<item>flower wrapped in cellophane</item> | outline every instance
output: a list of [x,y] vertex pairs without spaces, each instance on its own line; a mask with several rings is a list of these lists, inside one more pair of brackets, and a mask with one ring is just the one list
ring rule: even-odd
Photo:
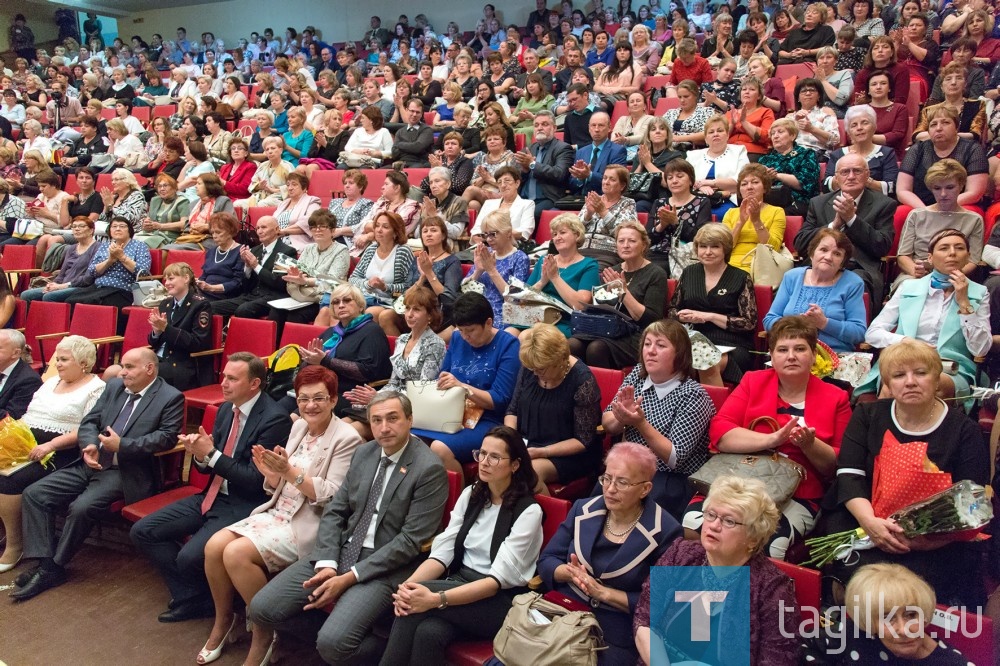
[[836,352],[828,345],[821,341],[817,341],[815,357],[814,363],[810,370],[813,375],[821,379],[833,375],[839,365],[839,358]]
[[[934,535],[947,535],[953,541],[968,541],[976,538],[993,517],[992,505],[984,487],[967,480],[962,480],[948,488],[931,496],[899,509],[888,517],[901,527],[907,538]],[[809,539],[805,542],[809,549],[811,558],[803,564],[821,567],[836,559],[845,560],[852,552],[874,548],[873,544],[863,528],[857,529]]]
[[[0,471],[21,466],[29,461],[29,454],[37,445],[35,438],[29,427],[24,423],[8,416],[0,421]],[[55,452],[48,454],[38,462],[46,466]]]

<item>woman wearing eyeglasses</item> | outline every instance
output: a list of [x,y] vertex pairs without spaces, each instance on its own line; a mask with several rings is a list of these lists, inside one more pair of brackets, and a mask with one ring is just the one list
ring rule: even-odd
[[526,591],[528,582],[533,577],[542,539],[542,512],[533,495],[536,479],[526,445],[517,432],[505,426],[496,426],[486,433],[479,448],[471,453],[479,464],[477,481],[462,492],[451,514],[447,528],[434,539],[430,555],[393,594],[395,618],[381,665],[446,663],[445,653],[449,643],[460,638],[478,640],[492,639],[500,629],[516,595]]
[[[334,416],[331,410],[338,394],[337,374],[324,367],[306,366],[297,373],[294,384],[300,418],[293,424],[287,445],[270,450],[256,444],[252,451],[254,467],[264,476],[264,487],[271,496],[268,502],[256,508],[249,517],[217,532],[208,542],[205,549],[205,569],[216,609],[215,623],[204,647],[197,656],[197,664],[207,664],[219,658],[225,645],[243,632],[233,611],[233,601],[237,591],[247,604],[271,577],[312,551],[324,506],[335,495],[343,481],[355,450],[363,441],[352,427]],[[268,663],[273,646],[273,635],[262,627],[254,626],[247,664]]]
[[657,504],[649,498],[657,465],[657,457],[648,447],[632,442],[620,442],[611,449],[605,460],[606,472],[598,478],[602,488],[601,496],[578,500],[538,559],[538,572],[547,588],[592,607],[609,647],[598,654],[598,665],[635,664],[639,658],[632,632],[632,618],[637,609],[639,596],[651,566],[681,534],[679,524]]
[[726,592],[726,604],[713,605],[711,625],[714,641],[693,641],[690,603],[665,603],[651,608],[651,582],[647,579],[636,607],[634,626],[636,645],[644,664],[690,662],[708,664],[732,664],[734,646],[749,647],[749,663],[755,666],[791,666],[798,663],[798,642],[793,631],[789,632],[786,627],[798,627],[798,611],[792,582],[767,556],[765,547],[775,530],[780,514],[762,481],[728,476],[716,478],[705,502],[705,525],[699,541],[677,539],[656,563],[656,567],[749,567],[749,587],[744,576],[704,573],[704,579],[713,581],[712,589]]

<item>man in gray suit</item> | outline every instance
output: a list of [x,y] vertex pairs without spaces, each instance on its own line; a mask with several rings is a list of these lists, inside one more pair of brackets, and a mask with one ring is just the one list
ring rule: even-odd
[[890,250],[894,236],[893,219],[898,203],[880,192],[866,188],[870,173],[866,159],[850,152],[837,161],[835,177],[841,189],[812,199],[802,227],[793,241],[798,255],[807,259],[809,245],[817,232],[825,227],[841,231],[853,242],[854,250],[851,262],[846,268],[857,273],[864,281],[873,305],[881,304],[884,290],[884,281],[881,269],[881,259]]
[[575,153],[572,146],[555,138],[555,118],[551,112],[541,111],[536,114],[533,122],[534,132],[534,141],[527,150],[516,153],[514,157],[522,172],[521,197],[535,202],[535,224],[540,220],[542,211],[555,208],[555,202],[566,196],[569,179],[569,169],[573,163]]
[[[82,458],[72,465],[55,472],[28,487],[23,496],[24,557],[39,559],[39,567],[14,581],[20,588],[10,595],[16,600],[26,600],[67,581],[65,567],[82,545],[96,522],[116,501],[123,500],[128,504],[147,498],[157,491],[158,475],[155,453],[168,450],[177,443],[183,425],[184,395],[158,377],[158,358],[150,348],[136,348],[123,355],[120,378],[111,380],[93,408],[84,418],[77,432]],[[57,543],[55,534],[55,514],[68,507],[68,515]]]
[[[324,510],[313,552],[276,576],[253,599],[248,611],[250,619],[261,626],[290,631],[309,641],[315,636],[318,652],[328,664],[369,664],[378,662],[381,647],[371,630],[377,619],[392,608],[392,593],[418,566],[421,545],[432,537],[440,527],[448,494],[446,473],[440,460],[423,442],[410,434],[413,410],[407,397],[394,392],[379,393],[368,406],[369,420],[375,440],[357,448],[343,484]],[[333,611],[327,616],[321,609],[334,603]]]

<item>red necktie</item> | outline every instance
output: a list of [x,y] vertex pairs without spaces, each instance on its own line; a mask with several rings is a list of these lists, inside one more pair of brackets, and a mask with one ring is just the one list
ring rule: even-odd
[[[209,511],[220,491],[224,479],[216,472],[206,493],[201,506],[201,511],[203,515]],[[235,405],[233,408],[233,421],[231,429],[222,454],[232,457],[238,438],[240,411]]]

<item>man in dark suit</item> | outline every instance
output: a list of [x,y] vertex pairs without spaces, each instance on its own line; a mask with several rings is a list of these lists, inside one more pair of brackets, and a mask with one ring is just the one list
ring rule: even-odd
[[[249,352],[238,352],[231,355],[223,371],[222,392],[227,401],[219,409],[211,435],[199,427],[199,433],[181,436],[181,440],[199,468],[212,474],[204,492],[180,500],[138,521],[132,528],[130,535],[137,548],[151,559],[165,579],[172,598],[169,608],[158,617],[161,622],[175,622],[214,614],[204,568],[205,543],[218,531],[248,516],[252,510],[267,500],[263,487],[263,477],[252,461],[252,446],[257,445],[270,449],[287,441],[291,426],[289,416],[261,389],[267,370],[262,360]],[[181,541],[189,535],[190,539],[182,546]]]
[[572,82],[572,77],[575,70],[582,67],[584,68],[590,81],[590,85],[593,86],[594,80],[592,71],[585,67],[584,55],[581,49],[573,46],[569,46],[564,49],[565,67],[557,72],[554,78],[553,82],[555,89],[551,92],[557,96],[564,91],[568,89]]
[[[410,435],[412,408],[407,397],[394,392],[379,393],[368,406],[368,416],[375,440],[357,448],[342,486],[325,507],[313,552],[276,576],[253,599],[247,613],[253,622],[261,626],[291,631],[310,641],[315,636],[318,652],[328,664],[377,664],[381,646],[370,630],[375,622],[392,607],[392,595],[420,562],[420,546],[434,535],[440,525],[448,494],[446,473],[440,459],[420,440]],[[332,603],[336,604],[329,616],[317,611]]]
[[595,112],[591,117],[589,125],[590,144],[579,147],[576,152],[576,161],[569,171],[571,176],[570,187],[573,192],[585,194],[592,192],[603,194],[602,182],[605,168],[613,164],[627,166],[627,155],[625,147],[610,141],[610,116],[604,112]]
[[0,420],[8,415],[17,420],[23,416],[34,394],[42,384],[41,376],[22,359],[26,349],[25,336],[19,331],[12,329],[0,329]]
[[864,281],[874,303],[880,303],[884,292],[884,282],[880,263],[891,247],[894,236],[893,218],[898,202],[866,187],[870,174],[866,159],[854,153],[848,153],[837,162],[835,176],[841,190],[812,198],[802,229],[795,235],[794,244],[799,257],[807,257],[810,243],[817,232],[826,227],[842,231],[854,244],[853,258],[847,268],[857,273]]
[[540,219],[542,211],[554,208],[557,201],[566,195],[568,179],[568,171],[573,161],[573,150],[571,146],[555,138],[555,119],[551,112],[543,111],[536,114],[533,122],[535,142],[530,145],[527,150],[518,152],[514,157],[522,172],[521,197],[535,202],[535,222]]
[[364,34],[363,44],[368,45],[372,39],[376,39],[385,47],[391,42],[392,36],[389,30],[381,26],[381,18],[378,16],[372,16],[370,19],[370,30]]
[[[153,454],[173,448],[183,427],[184,401],[182,394],[158,377],[158,359],[150,348],[137,348],[124,353],[120,377],[111,380],[93,408],[84,418],[78,430],[78,441],[82,454],[81,459],[33,484],[23,493],[24,557],[39,559],[39,567],[14,582],[20,588],[10,595],[16,600],[26,600],[65,582],[67,578],[65,567],[83,544],[96,521],[117,501],[124,500],[128,505],[146,498],[158,491],[158,465]],[[60,536],[56,542],[55,515],[64,508],[69,511]]]
[[428,168],[430,164],[428,159],[433,143],[433,129],[423,122],[424,104],[419,99],[411,98],[406,104],[406,125],[396,132],[391,153],[392,162],[402,162],[405,167]]
[[258,220],[256,229],[260,243],[252,248],[241,247],[240,253],[244,263],[244,271],[247,278],[246,289],[242,295],[234,298],[211,302],[212,313],[228,317],[258,318],[266,316],[270,310],[267,301],[288,297],[286,284],[281,275],[273,272],[277,255],[283,254],[293,258],[297,256],[296,250],[282,241],[278,235],[279,227],[276,219],[272,216],[264,216]]
[[538,68],[539,58],[536,52],[532,49],[526,49],[522,55],[525,72],[516,76],[515,85],[511,93],[511,99],[512,103],[516,103],[520,98],[524,96],[527,83],[528,76],[532,74],[537,74],[542,77],[542,81],[545,87],[545,91],[552,94],[553,84],[553,75],[550,71]]

